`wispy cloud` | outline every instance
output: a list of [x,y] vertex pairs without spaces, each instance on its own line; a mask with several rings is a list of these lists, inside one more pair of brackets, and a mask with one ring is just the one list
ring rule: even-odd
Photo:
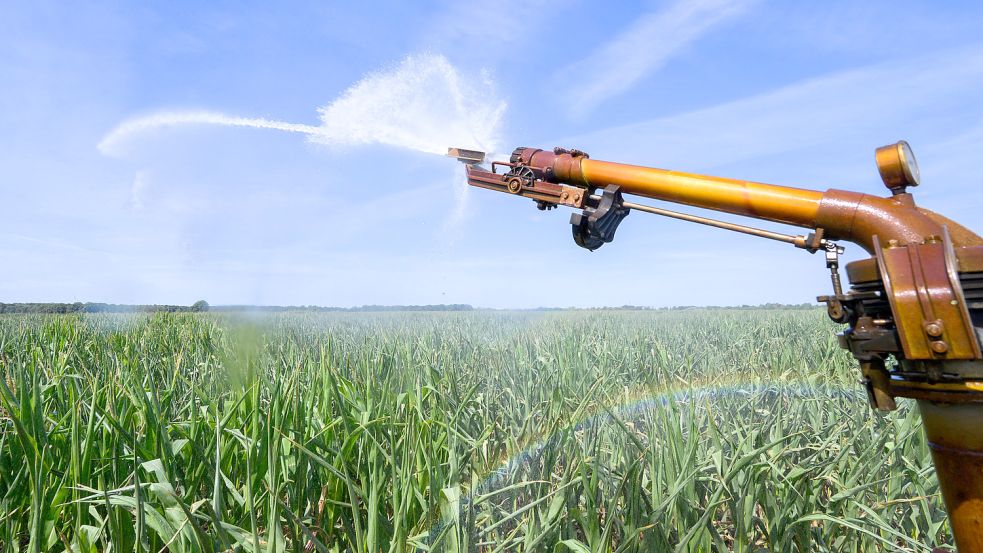
[[600,103],[629,89],[645,76],[661,68],[673,57],[713,28],[743,13],[753,2],[749,0],[675,0],[662,10],[644,14],[619,35],[601,46],[584,59],[578,61],[563,69],[560,74],[590,75],[590,78],[581,79],[577,87],[570,88],[569,99],[574,109],[585,113]]
[[454,59],[468,59],[481,63],[513,54],[516,44],[538,36],[535,32],[529,32],[554,8],[560,9],[560,0],[492,0],[484,2],[462,2],[458,0],[447,0],[438,12],[427,18],[429,22],[422,31],[424,42],[440,51],[445,51]]
[[683,169],[710,164],[720,165],[820,146],[851,144],[871,140],[889,140],[917,134],[936,140],[953,135],[973,124],[960,114],[973,107],[983,84],[983,48],[982,44],[972,47],[941,51],[925,55],[838,72],[794,83],[768,92],[702,109],[611,128],[564,139],[560,143],[591,149],[600,158],[599,148],[609,152],[617,152],[619,159],[631,162],[668,164]]

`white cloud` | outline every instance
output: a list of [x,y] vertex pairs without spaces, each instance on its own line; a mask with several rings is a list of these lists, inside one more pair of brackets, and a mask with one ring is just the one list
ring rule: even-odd
[[667,8],[641,16],[618,36],[601,46],[584,59],[577,61],[562,69],[558,74],[567,76],[572,74],[589,76],[579,80],[578,86],[570,88],[569,99],[573,108],[581,112],[588,111],[605,100],[628,90],[639,80],[662,67],[673,57],[713,28],[743,13],[752,2],[745,0],[675,0]]

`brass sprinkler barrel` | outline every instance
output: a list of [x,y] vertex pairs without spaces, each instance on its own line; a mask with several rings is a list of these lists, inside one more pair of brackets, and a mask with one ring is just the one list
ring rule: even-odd
[[810,227],[819,210],[823,194],[816,191],[731,179],[595,160],[582,156],[530,148],[518,148],[513,155],[513,160],[535,168],[547,168],[558,182],[591,188],[602,188],[611,184],[620,186],[625,193],[799,226]]
[[915,207],[908,193],[885,198],[855,192],[831,189],[826,192],[703,175],[589,159],[585,154],[558,149],[553,151],[521,147],[512,152],[512,162],[542,170],[552,181],[590,188],[602,188],[611,184],[619,186],[625,193],[812,229],[823,228],[828,238],[855,242],[872,254],[874,247],[872,238],[876,233],[882,242],[893,240],[905,242],[922,240],[926,236],[941,235],[943,223],[949,225],[954,238],[970,244],[983,245],[983,240],[952,221]]

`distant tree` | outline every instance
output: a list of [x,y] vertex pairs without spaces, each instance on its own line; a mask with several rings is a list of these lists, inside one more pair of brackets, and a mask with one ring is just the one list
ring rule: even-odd
[[191,306],[191,312],[205,312],[209,310],[209,304],[204,300],[200,300],[196,302]]

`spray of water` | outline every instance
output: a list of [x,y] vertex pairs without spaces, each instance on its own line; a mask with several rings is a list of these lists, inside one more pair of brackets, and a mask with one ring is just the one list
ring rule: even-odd
[[129,119],[121,123],[106,135],[98,145],[100,151],[108,155],[121,155],[129,142],[137,136],[157,129],[180,126],[201,124],[268,129],[312,135],[320,132],[320,128],[316,126],[283,122],[261,118],[248,118],[231,116],[217,112],[201,111],[184,111],[182,112],[161,112]]
[[485,151],[496,151],[500,124],[506,104],[493,95],[494,86],[487,74],[482,73],[467,79],[441,55],[408,56],[394,69],[368,75],[327,106],[318,109],[321,120],[320,132],[310,136],[312,141],[332,145],[354,145],[380,143],[438,155],[444,155],[450,145]]
[[267,129],[306,134],[312,142],[334,147],[382,144],[442,156],[449,145],[494,152],[499,144],[499,132],[506,104],[495,96],[493,83],[485,72],[466,78],[442,55],[422,54],[407,57],[393,67],[367,75],[329,104],[319,108],[320,126],[257,118],[239,117],[211,111],[173,111],[159,112],[126,120],[109,132],[97,146],[106,155],[120,155],[138,135],[165,128],[189,125],[215,125]]
[[[500,126],[507,104],[496,96],[494,84],[486,72],[466,77],[442,55],[421,54],[407,57],[393,67],[367,75],[330,103],[318,109],[321,125],[311,125],[259,118],[239,117],[211,111],[164,111],[125,120],[104,136],[97,147],[106,155],[122,155],[130,143],[140,135],[166,128],[190,125],[213,125],[257,128],[305,134],[310,141],[330,147],[366,146],[376,144],[398,147],[429,154],[443,155],[450,146],[493,152],[498,151]],[[455,174],[454,189],[455,207],[446,225],[452,227],[459,225],[467,215],[468,189],[461,170]]]

